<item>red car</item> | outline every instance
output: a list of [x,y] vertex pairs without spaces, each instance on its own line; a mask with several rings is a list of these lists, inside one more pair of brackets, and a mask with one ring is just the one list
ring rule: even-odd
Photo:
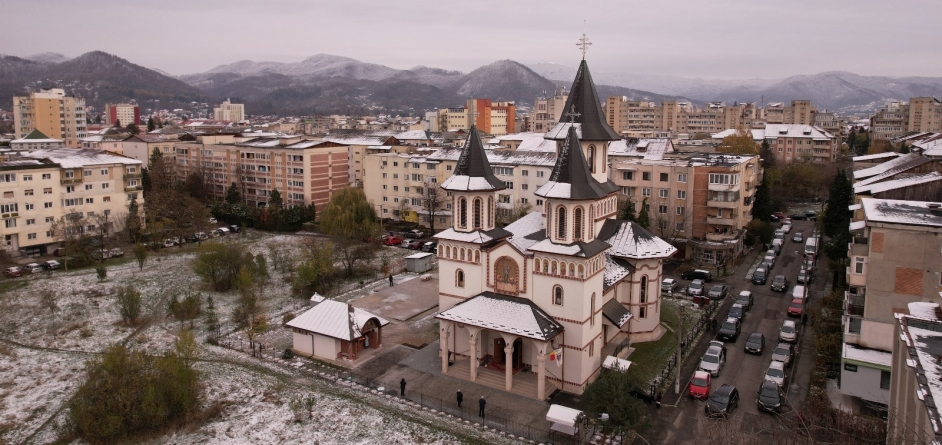
[[804,303],[802,299],[793,299],[789,305],[787,312],[789,316],[801,317],[803,314],[803,309]]
[[13,278],[22,276],[22,269],[18,267],[10,267],[4,270],[4,274],[8,277]]
[[708,398],[711,384],[711,376],[709,372],[705,371],[696,371],[690,380],[688,388],[688,396],[695,399],[704,400]]
[[384,240],[384,244],[388,246],[397,246],[401,244],[403,240],[404,239],[398,236],[387,236]]

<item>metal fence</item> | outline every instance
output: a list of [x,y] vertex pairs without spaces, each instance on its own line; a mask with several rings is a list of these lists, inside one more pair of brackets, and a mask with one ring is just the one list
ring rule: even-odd
[[[680,341],[681,359],[681,365],[683,364],[683,360],[688,357],[690,350],[696,345],[694,344],[708,328],[714,316],[720,305],[720,301],[712,301],[701,312],[693,328],[684,333]],[[667,364],[655,377],[651,383],[648,396],[653,399],[663,388],[665,384],[669,384],[672,380],[670,378],[678,365],[677,360],[677,355],[673,354],[668,360]]]

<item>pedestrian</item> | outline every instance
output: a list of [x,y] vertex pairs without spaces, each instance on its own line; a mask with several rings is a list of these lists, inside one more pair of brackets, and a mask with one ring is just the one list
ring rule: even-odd
[[400,394],[403,398],[406,386],[406,382],[404,378],[402,378],[400,382]]
[[711,322],[711,332],[714,333],[716,332],[717,327],[717,323],[716,319],[712,319]]
[[483,395],[482,395],[480,399],[479,400],[479,416],[483,418],[485,409],[486,402]]
[[456,395],[457,403],[457,404],[460,409],[463,399],[463,395],[460,389],[459,388]]
[[655,399],[655,403],[657,408],[660,408],[661,406],[662,394],[661,392],[658,392]]
[[394,283],[394,280],[392,275],[390,274],[388,277],[388,279],[390,287],[393,287]]

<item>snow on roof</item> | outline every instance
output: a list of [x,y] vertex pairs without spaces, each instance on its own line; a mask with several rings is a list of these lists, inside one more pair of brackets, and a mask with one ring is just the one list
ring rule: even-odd
[[544,227],[545,219],[543,215],[540,211],[532,211],[523,217],[506,226],[505,229],[513,235],[508,241],[520,251],[529,255],[529,248],[541,241],[545,236],[545,229]]
[[520,132],[518,133],[512,133],[503,135],[495,136],[487,141],[490,144],[499,144],[504,141],[511,140],[524,140],[530,138],[536,138],[543,139],[545,133],[533,132]]
[[[514,150],[484,149],[486,155],[489,163],[493,166],[508,166],[527,165],[547,167],[554,167],[556,157],[555,148],[555,142],[549,140],[553,145],[553,150],[549,152],[532,150],[524,150],[520,149]],[[427,158],[431,160],[446,161],[457,161],[460,156],[462,148],[441,148]]]
[[396,138],[402,140],[426,140],[430,139],[426,132],[423,130],[409,130],[395,135]]
[[603,289],[607,290],[612,286],[616,284],[631,273],[635,269],[631,264],[624,260],[619,258],[613,258],[610,254],[606,254],[605,257],[606,262],[603,274]]
[[560,122],[558,123],[544,135],[544,139],[555,140],[565,139],[567,137],[570,127],[575,127],[577,134],[577,136],[581,141],[582,137],[581,123]]
[[924,302],[912,302],[907,305],[911,316],[927,320],[938,321],[938,314],[940,307],[938,303]]
[[341,135],[337,136],[333,135],[329,135],[323,138],[323,141],[332,142],[344,145],[383,146],[389,138],[387,137],[370,137],[358,135]]
[[862,202],[865,218],[869,222],[877,222],[923,226],[942,227],[942,210],[929,208],[927,204],[936,204],[920,201],[898,200],[863,198]]
[[622,371],[627,371],[633,363],[628,360],[622,359],[612,356],[607,356],[603,362],[602,366],[607,369],[614,369]]
[[815,126],[799,124],[767,124],[764,130],[764,138],[790,137],[791,138],[803,138],[817,140],[830,140],[835,137],[819,127]]
[[572,184],[568,183],[561,183],[553,181],[548,181],[537,189],[535,193],[538,196],[548,198],[557,198],[568,199],[571,195]]
[[867,161],[879,159],[884,159],[895,158],[901,156],[901,154],[896,152],[885,152],[883,153],[879,153],[852,157],[852,161],[857,162],[863,161]]
[[563,330],[562,326],[530,300],[522,298],[507,296],[490,292],[485,292],[466,300],[439,314],[436,318],[467,324],[544,341],[550,340]]
[[860,221],[852,221],[849,226],[849,230],[852,231],[858,230],[862,229],[866,227],[866,221],[862,220]]
[[382,327],[390,323],[387,320],[361,309],[339,301],[324,299],[313,307],[287,323],[288,326],[343,340],[351,341],[362,336],[361,331],[368,320],[375,318]]
[[601,239],[596,239],[590,242],[577,242],[567,245],[554,243],[548,239],[544,239],[529,247],[530,251],[561,255],[581,257],[586,258],[591,257],[611,247]]
[[54,148],[52,149],[42,149],[29,152],[22,154],[24,156],[36,159],[48,159],[53,162],[59,164],[63,169],[79,168],[91,165],[116,164],[135,165],[139,165],[143,163],[138,160],[102,150],[92,149]]
[[632,315],[622,303],[613,298],[608,301],[603,305],[602,310],[604,316],[617,327],[620,328],[632,318]]
[[931,172],[926,174],[906,177],[904,178],[862,185],[859,187],[855,187],[855,193],[869,192],[871,195],[891,190],[942,180],[942,174],[935,172]]
[[852,360],[885,367],[891,367],[892,361],[892,353],[890,352],[874,349],[864,348],[848,343],[843,343],[842,359],[847,360]]
[[854,211],[862,209],[862,205],[858,203],[859,204],[855,204],[848,206],[848,210],[850,211]]
[[879,175],[897,167],[904,165],[915,159],[921,158],[920,154],[913,153],[909,153],[868,168],[853,171],[854,179],[857,181],[874,176]]
[[599,238],[604,240],[613,247],[607,252],[612,256],[632,259],[665,258],[674,254],[678,250],[667,242],[654,235],[636,223],[627,221],[607,219],[599,233]]
[[909,357],[906,361],[907,366],[914,370],[905,369],[893,370],[895,372],[915,372],[917,387],[915,396],[925,404],[935,435],[935,443],[942,443],[942,421],[937,403],[942,402],[942,364],[938,359],[942,354],[942,324],[937,314],[938,304],[917,302],[909,304],[910,315],[902,314],[897,315],[900,328],[900,340],[905,343]]
[[642,139],[619,140],[611,142],[608,148],[608,154],[610,157],[615,156],[624,156],[641,157],[645,159],[662,159],[664,154],[674,152],[673,144],[670,138],[646,138]]
[[[738,134],[740,130],[734,129],[728,129],[711,135],[711,139],[718,141],[730,136],[734,136]],[[750,132],[752,136],[754,141],[760,142],[764,139],[765,135],[765,130],[761,129],[751,129]]]
[[267,148],[278,147],[281,143],[281,141],[277,139],[265,138],[258,138],[254,139],[248,140],[238,143],[237,145],[245,147],[263,148]]
[[575,425],[576,420],[582,413],[582,411],[555,404],[551,404],[546,416],[546,420],[551,422],[565,425],[571,427]]
[[419,253],[415,253],[404,258],[409,259],[420,259],[428,257],[432,255],[432,253],[425,252],[421,252]]
[[472,177],[464,175],[453,175],[442,182],[441,187],[447,190],[462,190],[469,191],[490,190],[494,190],[494,186],[484,177]]
[[502,228],[497,228],[487,231],[476,230],[471,232],[459,232],[449,228],[435,235],[433,238],[462,242],[478,244],[482,244],[502,238],[511,236],[511,233]]

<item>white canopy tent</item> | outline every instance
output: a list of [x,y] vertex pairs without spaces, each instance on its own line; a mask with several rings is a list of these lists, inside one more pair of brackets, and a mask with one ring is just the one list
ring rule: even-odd
[[546,415],[546,419],[553,423],[549,429],[570,435],[575,435],[577,431],[576,420],[582,411],[566,407],[560,405],[552,404],[549,409]]

